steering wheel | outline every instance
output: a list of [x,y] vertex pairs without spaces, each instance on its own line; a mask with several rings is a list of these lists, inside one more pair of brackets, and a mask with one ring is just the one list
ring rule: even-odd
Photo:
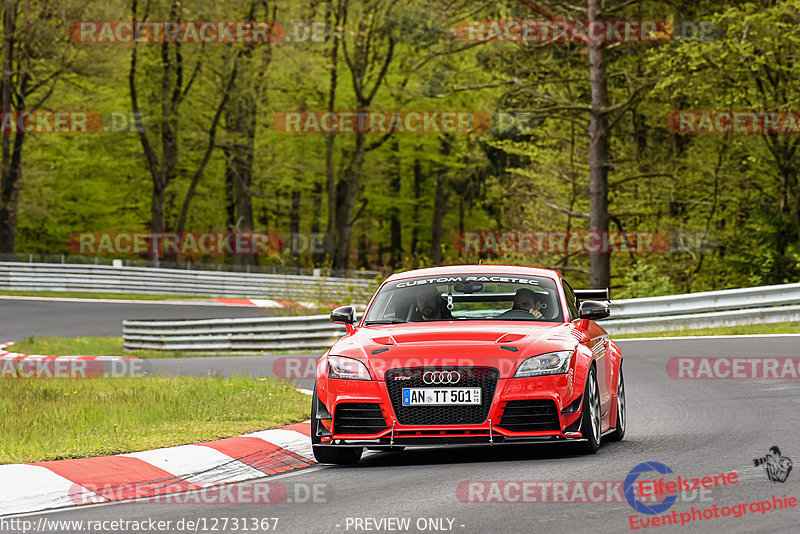
[[513,309],[504,312],[493,319],[516,319],[537,320],[541,320],[529,312],[525,310],[517,309]]

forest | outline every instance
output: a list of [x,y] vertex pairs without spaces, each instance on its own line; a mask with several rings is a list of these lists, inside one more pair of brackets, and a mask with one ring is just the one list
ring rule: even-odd
[[[286,237],[287,245],[261,254],[193,254],[192,262],[392,271],[428,266],[478,262],[528,265],[558,269],[579,287],[611,287],[615,297],[636,297],[793,282],[800,272],[800,82],[800,0],[734,1],[578,0],[574,2],[519,0],[102,0],[2,0],[2,174],[0,178],[0,254],[73,254],[76,233],[264,233]],[[320,247],[292,247],[298,239],[318,239]]]

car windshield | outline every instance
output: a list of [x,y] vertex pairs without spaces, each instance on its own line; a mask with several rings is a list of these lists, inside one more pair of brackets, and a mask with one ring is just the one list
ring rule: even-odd
[[495,274],[483,275],[468,275],[467,274],[402,279],[390,282],[384,285],[367,311],[364,324],[369,325],[452,320],[488,320],[563,322],[563,317],[555,281],[544,277]]

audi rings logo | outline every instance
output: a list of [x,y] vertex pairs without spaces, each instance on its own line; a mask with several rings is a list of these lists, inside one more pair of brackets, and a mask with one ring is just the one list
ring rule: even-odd
[[456,371],[428,371],[423,374],[422,379],[424,383],[429,385],[438,384],[455,384],[460,381],[461,377],[460,373]]

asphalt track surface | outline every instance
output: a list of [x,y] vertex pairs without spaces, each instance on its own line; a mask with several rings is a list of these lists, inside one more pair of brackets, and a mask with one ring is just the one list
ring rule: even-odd
[[[445,449],[419,449],[388,453],[368,453],[357,466],[315,466],[259,481],[230,485],[232,495],[247,495],[245,487],[272,481],[286,485],[289,497],[276,504],[201,504],[171,501],[157,504],[119,503],[89,506],[26,516],[29,520],[172,520],[172,532],[187,532],[176,528],[177,521],[204,519],[209,533],[215,524],[220,532],[245,532],[233,528],[231,518],[278,518],[277,528],[250,532],[319,533],[324,532],[392,532],[386,528],[357,528],[356,518],[410,518],[409,532],[572,532],[613,533],[631,531],[629,516],[636,514],[628,502],[592,503],[473,503],[460,501],[456,490],[463,481],[623,481],[634,466],[647,461],[661,462],[683,477],[702,477],[736,471],[739,482],[676,502],[667,513],[741,504],[769,500],[774,495],[800,498],[800,466],[782,484],[769,482],[764,470],[753,466],[753,459],[765,455],[770,446],[779,445],[783,454],[800,462],[800,398],[797,380],[674,380],[665,373],[666,360],[674,356],[796,356],[797,337],[733,337],[709,339],[622,341],[629,417],[625,441],[604,444],[596,455],[582,456],[565,444]],[[800,517],[800,507],[762,513],[749,511],[740,517],[713,518],[679,526],[649,527],[646,532],[796,532]],[[443,529],[418,529],[418,519],[445,518]],[[296,496],[317,485],[321,502],[298,502]],[[61,525],[60,532],[82,532]],[[227,529],[221,526],[228,517]]]
[[1,298],[0,303],[0,342],[21,340],[33,335],[40,336],[58,336],[117,337],[122,336],[122,321],[126,319],[187,319],[253,317],[261,315],[261,309],[254,307],[235,307],[219,305],[171,304],[156,303],[152,301],[136,303],[100,302],[53,299],[25,299]]

